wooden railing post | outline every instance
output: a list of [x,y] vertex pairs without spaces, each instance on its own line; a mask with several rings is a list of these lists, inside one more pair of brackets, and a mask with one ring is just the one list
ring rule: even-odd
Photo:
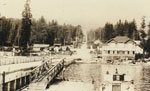
[[5,91],[5,72],[4,71],[2,75],[3,79],[2,88],[3,91]]

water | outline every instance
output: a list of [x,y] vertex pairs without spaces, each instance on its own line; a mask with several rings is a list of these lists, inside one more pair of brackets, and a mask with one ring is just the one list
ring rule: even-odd
[[101,73],[100,75],[101,71],[101,65],[99,64],[89,64],[91,63],[87,64],[89,63],[85,64],[81,64],[78,63],[74,64],[70,66],[65,70],[64,75],[65,80],[74,81],[78,81],[92,83],[97,82],[95,83],[100,82],[101,82]]
[[150,66],[143,66],[140,74],[137,74],[141,76],[140,77],[136,82],[135,85],[136,83],[136,91],[150,91]]
[[59,78],[55,80],[53,84],[53,86],[52,84],[48,90],[49,91],[98,91],[101,80],[101,65],[99,64],[81,63],[76,63],[74,64],[73,64],[67,67],[64,72],[61,72],[58,77]]
[[[56,87],[52,88],[56,90],[50,90],[53,91],[59,91],[58,88],[62,88],[63,87],[67,89],[61,91],[70,91],[69,88],[70,86],[71,91],[74,91],[78,90],[79,91],[100,91],[99,88],[102,81],[101,77],[102,75],[102,67],[100,63],[75,63],[66,68],[64,72],[60,73],[60,74],[58,78],[63,80],[58,81],[57,83],[55,82],[52,86],[52,87],[54,86]],[[137,67],[136,65],[132,66],[133,65],[126,67],[132,72],[126,71],[130,73],[131,73],[131,78],[133,78],[134,79],[135,91],[150,91],[150,66],[138,65]],[[123,67],[118,65],[118,66],[120,69],[127,66],[122,65],[124,66]],[[91,90],[83,90],[84,89],[86,89],[87,88]],[[90,87],[91,85],[92,89],[91,89],[87,87]],[[81,88],[83,89],[81,90],[79,90]],[[73,89],[77,88],[74,90]],[[116,67],[115,65],[114,67]],[[88,82],[88,86],[87,84]],[[74,86],[75,88],[73,88]]]

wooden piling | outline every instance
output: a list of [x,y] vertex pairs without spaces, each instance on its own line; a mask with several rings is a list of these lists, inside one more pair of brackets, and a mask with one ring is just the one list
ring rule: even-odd
[[2,82],[3,85],[2,90],[5,91],[5,73],[4,71],[2,75],[3,79],[3,84]]

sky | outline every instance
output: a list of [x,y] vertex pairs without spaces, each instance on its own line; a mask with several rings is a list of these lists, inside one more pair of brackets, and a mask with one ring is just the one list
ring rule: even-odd
[[[81,25],[84,31],[90,30],[91,29],[95,29],[99,27],[103,27],[106,22],[109,22],[115,24],[120,18],[123,22],[125,20],[131,21],[134,19],[136,20],[138,27],[140,24],[142,16],[146,16],[146,22],[148,23],[150,20],[150,0],[30,0],[31,14],[32,12],[33,18],[39,19],[42,16],[44,16],[48,21],[53,19],[58,21],[59,24],[64,24]],[[1,16],[5,16],[9,18],[21,18],[22,16],[21,14],[24,8],[25,0],[0,0],[0,10]]]

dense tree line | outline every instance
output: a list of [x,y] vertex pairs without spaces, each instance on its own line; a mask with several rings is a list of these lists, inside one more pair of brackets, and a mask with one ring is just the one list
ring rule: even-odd
[[120,19],[115,25],[114,25],[110,23],[107,23],[103,26],[105,27],[94,29],[96,30],[92,30],[87,33],[89,42],[95,40],[99,39],[100,40],[104,41],[104,42],[116,36],[126,36],[132,39],[139,40],[139,36],[135,20],[134,20],[130,22],[129,23],[126,19],[123,23]]
[[18,33],[19,35],[19,31],[21,28],[21,21],[17,19],[13,19],[9,18],[10,19],[3,17],[2,17],[0,21],[0,45],[17,45],[17,44],[19,40],[18,40],[19,38]]
[[[44,44],[48,44],[52,45],[57,42],[58,43],[65,44],[69,44],[73,41],[75,41],[76,37],[81,38],[79,39],[83,38],[83,36],[82,27],[79,25],[75,26],[67,24],[61,25],[58,24],[57,21],[52,20],[52,21],[47,22],[44,17],[39,18],[41,19],[35,20],[37,19],[32,19],[31,33],[30,36],[28,44],[31,45],[35,43]],[[24,37],[28,37],[21,34],[23,25],[21,19],[15,19],[2,17],[0,21],[0,45],[3,46],[19,46],[21,44],[22,40],[20,40],[21,36]]]
[[38,20],[34,19],[32,19],[32,16],[29,5],[29,0],[27,0],[25,4],[25,7],[22,13],[22,19],[15,19],[3,17],[0,18],[0,46],[19,46],[22,48],[26,49],[28,46],[36,43],[41,44],[48,44],[52,45],[55,43],[59,43],[63,45],[67,44],[71,44],[73,42],[71,41],[76,41],[76,39],[80,39],[80,41],[83,37],[82,27],[79,25],[75,26],[66,24],[62,25],[59,25],[56,20],[49,21],[47,22],[43,16],[39,19]]
[[32,44],[37,43],[44,43],[52,45],[55,43],[61,43],[62,45],[69,44],[73,41],[75,41],[76,37],[81,38],[83,38],[83,34],[82,29],[80,25],[75,26],[71,25],[65,25],[67,24],[61,25],[60,25],[56,22],[58,21],[52,20],[52,21],[47,23],[45,19],[43,18],[45,17],[42,17],[38,20],[33,20],[33,24],[32,28],[31,39],[30,41]]

